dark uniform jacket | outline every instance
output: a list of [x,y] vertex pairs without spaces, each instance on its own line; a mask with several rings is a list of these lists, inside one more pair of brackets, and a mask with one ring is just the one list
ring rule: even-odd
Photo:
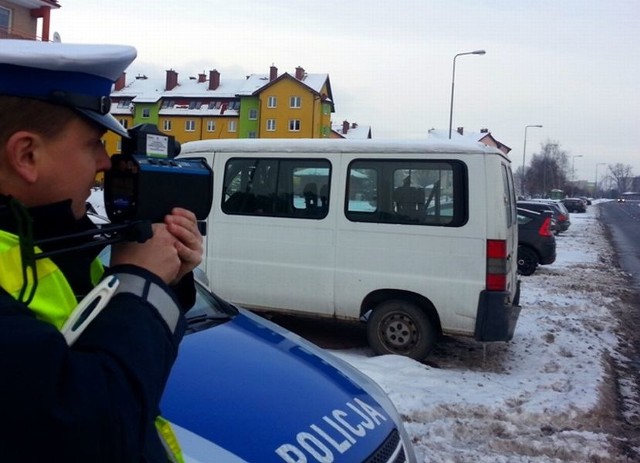
[[[153,462],[168,461],[155,429],[154,420],[160,413],[158,405],[185,328],[184,317],[179,313],[176,326],[170,327],[145,295],[122,292],[116,294],[101,313],[70,348],[55,326],[37,319],[27,307],[0,288],[0,417],[2,424],[0,434],[0,462]],[[68,202],[31,210],[35,238],[40,239],[93,227],[89,220],[75,221]],[[154,275],[136,266],[120,266],[108,270],[106,274],[115,274],[124,279],[134,275],[144,278],[157,293],[169,296],[169,301],[184,310],[192,304],[195,296],[192,278],[185,277],[179,288],[171,289]],[[89,265],[101,248],[93,248],[87,251],[67,253],[52,257],[80,298],[90,290]],[[0,196],[0,229],[14,233],[15,223],[4,198]],[[21,269],[0,268],[0,272],[20,272]]]

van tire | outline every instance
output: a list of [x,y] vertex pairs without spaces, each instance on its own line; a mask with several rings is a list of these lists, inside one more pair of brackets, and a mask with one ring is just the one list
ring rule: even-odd
[[422,360],[428,355],[435,345],[437,338],[435,329],[425,312],[414,304],[404,300],[389,300],[381,303],[374,309],[367,323],[367,334],[369,345],[377,355],[393,354],[407,356],[416,360]]

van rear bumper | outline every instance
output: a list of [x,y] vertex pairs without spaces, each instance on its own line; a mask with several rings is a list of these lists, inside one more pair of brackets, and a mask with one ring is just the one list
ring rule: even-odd
[[509,341],[513,338],[516,324],[520,313],[521,307],[519,304],[520,290],[520,281],[518,280],[515,294],[506,291],[502,292],[498,291],[482,291],[479,297],[475,334],[475,339],[482,342]]

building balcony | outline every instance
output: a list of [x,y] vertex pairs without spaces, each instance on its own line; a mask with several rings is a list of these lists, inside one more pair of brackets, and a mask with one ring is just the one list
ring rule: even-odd
[[28,33],[15,30],[10,30],[6,28],[0,27],[0,39],[12,39],[35,40],[40,40],[40,37],[33,34]]

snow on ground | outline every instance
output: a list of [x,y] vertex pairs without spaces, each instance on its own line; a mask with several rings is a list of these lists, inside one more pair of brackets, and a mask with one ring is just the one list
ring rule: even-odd
[[358,368],[379,383],[388,394],[405,420],[407,429],[413,439],[419,462],[606,462],[631,461],[621,456],[615,444],[624,438],[617,435],[615,426],[616,400],[615,383],[611,378],[611,358],[625,359],[617,352],[616,321],[610,311],[624,303],[619,296],[626,290],[623,273],[614,265],[613,253],[596,216],[597,206],[590,206],[585,214],[571,214],[571,228],[557,238],[557,261],[552,265],[539,267],[534,275],[522,278],[521,313],[512,342],[483,345],[472,340],[445,338],[425,363],[398,356],[374,356],[368,348],[331,351]]

